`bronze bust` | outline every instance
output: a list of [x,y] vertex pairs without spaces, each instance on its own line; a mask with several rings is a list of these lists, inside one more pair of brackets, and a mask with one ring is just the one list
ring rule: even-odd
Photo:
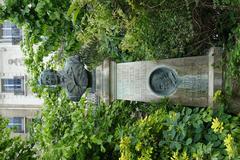
[[59,71],[51,70],[49,69],[45,70],[41,73],[39,81],[40,85],[45,85],[51,87],[61,86],[61,87],[65,89],[69,99],[76,102],[80,100],[81,97],[84,93],[88,87],[91,87],[91,76],[90,72],[85,69],[84,67],[84,63],[83,63],[78,55],[74,55],[76,56],[72,56],[67,59],[63,70]]

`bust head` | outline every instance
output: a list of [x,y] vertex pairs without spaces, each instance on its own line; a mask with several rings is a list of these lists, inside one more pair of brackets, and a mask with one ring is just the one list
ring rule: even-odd
[[43,71],[42,72],[40,76],[39,83],[40,85],[44,85],[52,87],[56,87],[55,86],[60,84],[60,76],[58,72],[54,70],[48,69]]

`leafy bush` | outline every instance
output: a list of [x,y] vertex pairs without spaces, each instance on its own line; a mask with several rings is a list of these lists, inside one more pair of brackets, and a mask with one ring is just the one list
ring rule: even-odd
[[[193,38],[192,36],[193,32],[191,22],[188,16],[188,6],[185,1],[161,1],[163,0],[153,1],[96,1],[90,0],[86,1],[76,0],[72,4],[69,10],[69,15],[72,15],[73,22],[80,25],[80,30],[78,34],[78,40],[82,43],[86,43],[95,38],[99,39],[98,54],[103,55],[110,56],[124,61],[135,60],[148,59],[178,56],[183,54],[186,44]],[[171,6],[171,10],[167,9]]]
[[235,29],[234,29],[232,37],[233,38],[235,42],[234,44],[229,44],[231,45],[230,52],[228,56],[229,60],[229,63],[228,63],[230,75],[228,75],[236,79],[238,79],[240,76],[240,67],[239,69],[240,63],[240,38],[239,40],[240,36],[240,26]]
[[223,121],[221,123],[218,118],[213,118],[214,116],[211,109],[201,109],[197,108],[193,109],[188,108],[184,108],[180,111],[172,111],[165,113],[159,110],[153,114],[138,121],[128,129],[127,133],[121,140],[120,146],[121,148],[121,160],[130,159],[181,159],[223,159],[227,157],[238,159],[240,151],[238,146],[239,144],[239,139],[238,135],[240,131],[239,124],[239,117],[233,117],[229,115],[223,114],[218,117]]
[[110,106],[101,105],[99,106],[92,106],[86,103],[84,98],[78,103],[72,103],[67,100],[63,92],[59,98],[52,98],[45,102],[42,111],[42,117],[40,123],[35,123],[34,130],[32,134],[35,144],[34,150],[40,159],[81,159],[138,159],[177,159],[183,157],[190,159],[223,159],[228,157],[231,159],[238,159],[240,152],[239,148],[240,118],[219,112],[215,113],[209,108],[203,109],[195,108],[193,109],[180,106],[171,109],[172,104],[164,101],[160,104],[149,104],[118,101]]
[[[31,143],[22,141],[18,138],[7,142],[12,148],[4,152],[5,157],[9,156],[12,157],[16,155],[31,159],[65,159],[121,159],[174,159],[223,159],[227,158],[232,159],[239,159],[240,149],[239,143],[240,125],[239,127],[240,117],[229,115],[221,112],[213,113],[212,109],[208,108],[188,108],[181,106],[174,106],[166,100],[158,104],[152,104],[118,101],[109,106],[102,105],[98,106],[94,106],[87,104],[84,98],[78,103],[69,102],[64,92],[56,93],[45,92],[41,94],[46,99],[42,110],[42,116],[34,125],[31,134]],[[4,128],[3,137],[9,136],[9,130]],[[6,121],[3,127],[6,128]]]
[[17,137],[13,138],[10,136],[11,131],[8,127],[7,129],[8,122],[9,121],[0,116],[0,131],[1,129],[0,136],[0,160],[11,160],[15,159],[20,160],[31,160],[35,159],[33,155],[34,155],[34,152],[32,150],[33,145],[32,144],[30,141],[26,141],[19,138],[21,137]]
[[[101,105],[99,106],[92,106],[86,103],[84,98],[78,103],[69,102],[66,97],[65,93],[62,92],[59,98],[48,98],[45,103],[42,109],[42,117],[40,121],[34,125],[32,135],[35,146],[34,148],[36,153],[39,153],[38,157],[44,159],[84,159],[117,159],[119,156],[119,140],[122,134],[122,126],[129,126],[139,118],[145,114],[152,114],[157,108],[153,106],[148,106],[145,104],[138,104],[123,102],[117,102],[110,106]],[[45,96],[49,96],[49,94],[44,94]]]

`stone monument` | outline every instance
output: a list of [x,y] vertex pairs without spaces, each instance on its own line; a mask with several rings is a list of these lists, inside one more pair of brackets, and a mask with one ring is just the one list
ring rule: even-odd
[[[117,63],[108,59],[104,61],[102,65],[98,66],[92,73],[85,69],[84,64],[78,55],[74,56],[68,58],[62,71],[46,70],[42,72],[39,81],[41,85],[46,85],[52,87],[60,86],[65,89],[70,100],[77,102],[88,88],[91,88],[90,94],[86,97],[91,102],[98,103],[100,99],[107,104],[108,104],[118,99],[122,100],[139,101],[146,102],[159,101],[163,98],[167,97],[174,103],[189,106],[200,106],[205,107],[210,106],[214,107],[213,100],[215,91],[223,89],[224,84],[223,80],[222,61],[223,50],[220,48],[211,48],[207,55],[191,57],[166,59],[154,61],[142,61],[123,63]],[[239,109],[240,100],[235,98],[233,108],[235,113],[240,112]]]
[[222,89],[222,85],[223,81],[222,76],[221,62],[222,58],[222,49],[218,48],[211,48],[207,56],[202,56],[179,58],[167,59],[152,61],[143,61],[123,63],[116,63],[110,60],[105,60],[102,65],[98,66],[96,69],[96,94],[107,104],[117,99],[135,101],[149,102],[154,101],[158,101],[167,96],[173,103],[191,106],[213,106],[213,100],[214,92],[219,89]]

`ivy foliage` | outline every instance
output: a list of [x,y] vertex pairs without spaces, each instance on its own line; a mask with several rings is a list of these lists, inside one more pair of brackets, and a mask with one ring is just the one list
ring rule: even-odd
[[[193,29],[190,21],[188,17],[188,8],[185,1],[163,1],[161,0],[155,1],[100,1],[90,0],[86,1],[76,0],[72,4],[68,12],[72,17],[73,23],[80,24],[80,31],[78,34],[78,40],[82,43],[86,43],[95,37],[99,40],[99,44],[98,53],[102,55],[106,54],[114,58],[126,61],[158,58],[178,56],[184,53],[185,46],[193,37]],[[87,9],[87,11],[83,17],[77,15]],[[167,8],[171,6],[171,11]]]
[[83,99],[78,103],[69,102],[66,97],[65,93],[61,92],[60,98],[49,98],[46,100],[42,110],[42,117],[38,123],[35,123],[31,134],[35,145],[34,149],[36,153],[41,153],[38,155],[40,159],[93,159],[117,159],[119,156],[119,140],[123,133],[123,126],[131,126],[135,121],[141,117],[154,112],[158,108],[154,106],[146,106],[146,104],[142,104],[123,102],[117,102],[109,106],[102,105],[98,106],[94,106],[87,104],[85,99]]
[[78,103],[69,102],[66,98],[64,93],[62,92],[60,97],[56,99],[50,99],[44,103],[42,117],[39,122],[34,124],[34,132],[32,132],[32,137],[35,144],[33,149],[39,159],[118,159],[124,160],[135,159],[141,159],[145,160],[150,159],[181,159],[183,156],[186,159],[236,159],[240,158],[239,141],[240,125],[239,127],[240,118],[221,112],[213,113],[212,109],[208,108],[204,109],[194,108],[195,109],[179,106],[173,109],[171,104],[166,100],[159,104],[152,104],[138,103],[118,101],[109,106],[102,105],[98,106],[94,106],[87,104],[84,98]]
[[22,160],[34,160],[34,153],[32,150],[33,145],[32,144],[30,141],[27,141],[23,140],[19,137],[12,138],[11,135],[11,131],[8,127],[7,129],[8,121],[1,116],[0,117],[0,131],[1,129],[0,136],[0,160],[11,160],[15,159]]
[[231,47],[230,52],[228,57],[229,59],[229,64],[228,62],[229,70],[229,76],[233,77],[234,79],[238,79],[240,76],[240,71],[238,67],[239,65],[240,67],[240,38],[239,40],[240,36],[240,26],[239,26],[235,29],[234,29],[233,33],[234,33],[231,38],[232,39],[236,42],[233,44],[231,44]]
[[[226,157],[235,159],[239,159],[239,154],[238,143],[239,139],[238,135],[240,130],[238,125],[239,121],[239,117],[232,117],[226,114],[214,115],[211,109],[201,109],[197,108],[193,109],[188,108],[184,108],[178,111],[172,111],[165,113],[160,110],[149,116],[139,120],[131,127],[127,129],[126,135],[122,137],[120,144],[121,152],[121,160],[132,159],[170,159],[174,160],[183,159],[225,159]],[[220,122],[217,118],[213,118],[217,115],[221,120]]]

